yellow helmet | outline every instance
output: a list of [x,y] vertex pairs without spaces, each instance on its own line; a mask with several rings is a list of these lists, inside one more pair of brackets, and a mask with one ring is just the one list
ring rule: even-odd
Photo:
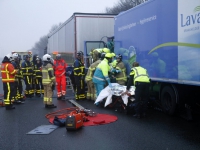
[[110,49],[106,48],[105,49],[104,47],[102,51],[106,53],[110,53]]
[[105,57],[110,58],[114,57],[113,56],[112,53],[106,53]]
[[113,57],[116,56],[115,53],[111,53]]

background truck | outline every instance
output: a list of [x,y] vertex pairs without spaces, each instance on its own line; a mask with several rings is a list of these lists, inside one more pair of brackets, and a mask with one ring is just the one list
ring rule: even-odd
[[106,47],[106,43],[109,38],[109,37],[113,36],[114,32],[114,17],[117,15],[111,14],[107,14],[87,13],[74,13],[69,19],[62,24],[59,28],[49,35],[48,40],[47,53],[52,54],[54,58],[55,57],[54,52],[58,52],[62,54],[62,56],[69,65],[73,64],[76,52],[79,51],[83,51],[84,53],[85,63],[88,67],[89,63],[88,61],[89,61],[88,57],[91,50],[92,49],[97,48],[101,48]]
[[[121,53],[127,68],[127,74],[129,74],[133,62],[135,61],[139,62],[141,66],[147,69],[152,82],[150,91],[151,99],[157,100],[158,104],[160,104],[165,112],[171,115],[175,113],[178,108],[182,114],[186,113],[190,114],[191,110],[200,110],[200,42],[200,0],[194,0],[190,2],[185,0],[152,0],[126,11],[121,13],[115,17],[114,35],[115,39],[115,54]],[[182,108],[188,108],[186,109],[180,109]]]

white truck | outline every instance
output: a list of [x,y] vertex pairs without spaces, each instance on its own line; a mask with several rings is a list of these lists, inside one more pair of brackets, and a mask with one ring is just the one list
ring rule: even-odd
[[85,60],[86,66],[88,61],[87,56],[89,56],[90,50],[94,48],[102,48],[107,46],[105,44],[109,38],[107,37],[110,37],[114,35],[114,17],[117,15],[111,14],[89,13],[74,13],[69,19],[62,24],[59,28],[49,35],[48,40],[47,52],[48,54],[52,54],[54,58],[57,52],[62,54],[62,56],[66,61],[69,65],[73,64],[76,52],[79,51],[83,51],[84,53]]

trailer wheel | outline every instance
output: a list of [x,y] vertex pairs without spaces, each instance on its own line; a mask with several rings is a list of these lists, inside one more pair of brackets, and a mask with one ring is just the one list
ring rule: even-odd
[[174,90],[172,90],[174,89],[168,86],[167,86],[165,87],[164,87],[161,93],[161,102],[163,109],[164,112],[170,115],[173,115],[175,113],[176,105],[176,95]]

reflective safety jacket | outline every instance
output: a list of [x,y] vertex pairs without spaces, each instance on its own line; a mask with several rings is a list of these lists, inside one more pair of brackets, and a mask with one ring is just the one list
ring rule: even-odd
[[96,69],[94,73],[93,80],[94,83],[105,84],[106,84],[106,80],[107,81],[109,85],[110,81],[110,79],[108,75],[109,69],[110,71],[110,65],[109,67],[108,61],[105,57],[104,60],[102,60],[100,64],[96,67]]
[[113,62],[111,64],[112,67],[116,67],[117,63],[117,60],[113,60]]
[[55,79],[54,72],[52,64],[48,62],[44,62],[43,66],[42,67],[42,83],[43,85],[47,85],[51,83],[55,83]]
[[74,76],[76,77],[80,77],[85,76],[85,68],[83,63],[78,59],[77,58],[74,62]]
[[33,64],[32,63],[28,61],[24,61],[21,66],[22,68],[22,72],[23,76],[27,76],[28,74],[28,76],[33,75]]
[[124,63],[121,61],[118,63],[117,62],[115,69],[120,71],[118,72],[120,73],[116,73],[116,80],[118,81],[122,80],[126,82],[127,81],[126,70]]
[[131,77],[131,75],[134,76],[134,81],[133,79],[134,86],[136,81],[141,82],[145,82],[149,83],[150,81],[147,71],[147,70],[139,66],[140,67],[133,67],[131,70],[130,75]]
[[15,70],[16,70],[15,81],[19,81],[18,80],[20,77],[22,80],[23,77],[20,63],[16,61],[13,61],[12,64]]
[[60,60],[54,60],[54,66],[53,66],[55,73],[56,76],[60,76],[65,75],[66,70],[67,66],[67,63],[62,59]]
[[13,66],[10,62],[2,62],[1,66],[1,70],[2,82],[14,82],[15,81],[15,77],[16,71]]
[[86,81],[91,81],[93,77],[94,73],[94,72],[96,68],[99,64],[101,61],[102,60],[98,60],[96,61],[90,65],[90,66],[86,75],[85,80]]
[[39,78],[43,77],[42,76],[42,63],[37,64],[37,62],[34,66],[33,73],[34,77]]

